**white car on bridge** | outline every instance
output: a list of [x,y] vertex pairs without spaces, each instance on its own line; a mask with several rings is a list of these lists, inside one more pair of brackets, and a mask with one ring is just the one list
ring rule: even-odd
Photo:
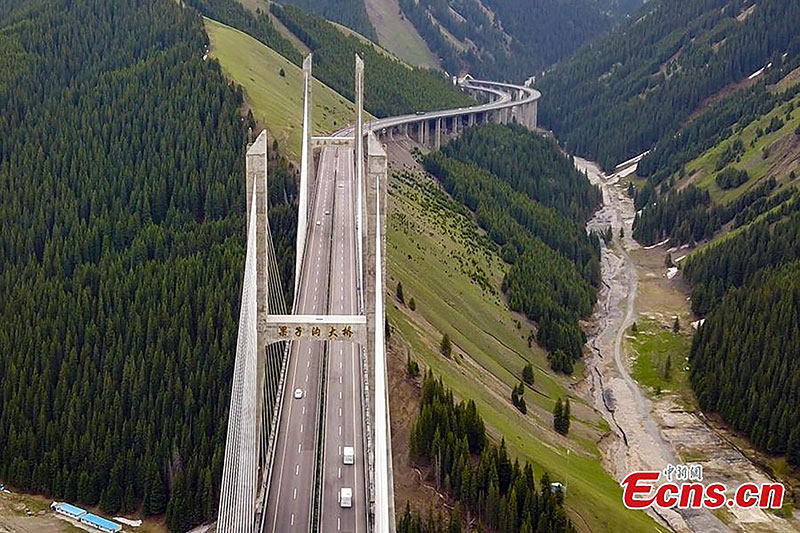
[[340,506],[343,508],[348,508],[352,507],[352,489],[346,487],[340,489],[340,494],[339,498]]
[[346,465],[354,465],[355,454],[354,447],[348,446],[343,447],[343,463]]

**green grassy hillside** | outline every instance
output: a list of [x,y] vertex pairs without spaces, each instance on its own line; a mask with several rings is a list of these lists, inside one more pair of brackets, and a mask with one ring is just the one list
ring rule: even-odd
[[[301,150],[303,97],[302,92],[302,70],[279,54],[241,31],[206,18],[205,25],[212,47],[211,56],[219,61],[226,75],[244,88],[247,103],[258,121],[266,126],[272,134],[287,150],[290,156],[298,156]],[[313,87],[313,115],[315,133],[332,132],[353,121],[353,104],[337,93],[315,79]]]
[[438,58],[432,53],[428,46],[411,23],[404,16],[401,12],[397,0],[365,0],[365,6],[371,22],[377,34],[379,43],[400,58],[413,65],[431,68],[439,68]]
[[[570,385],[579,379],[554,375],[549,369],[545,352],[527,340],[533,324],[508,310],[499,289],[507,265],[501,261],[493,245],[481,233],[464,209],[444,195],[433,181],[419,174],[395,173],[391,181],[387,244],[388,251],[389,289],[395,295],[397,282],[402,281],[405,305],[396,299],[387,305],[389,318],[394,334],[400,333],[411,354],[424,366],[431,367],[460,398],[474,399],[493,436],[504,437],[511,453],[534,463],[538,476],[545,468],[553,477],[570,484],[566,504],[575,524],[580,530],[608,531],[625,522],[627,531],[653,531],[656,526],[646,515],[626,510],[621,503],[620,487],[602,468],[596,443],[608,430],[605,421],[578,397],[570,394]],[[510,404],[511,389],[520,379],[522,367],[529,361],[535,366],[534,388],[526,387],[527,414],[523,415]],[[552,430],[552,409],[558,396],[570,396],[573,416],[569,437],[565,439]],[[448,359],[439,354],[438,347],[443,333],[447,333],[453,342],[453,355]],[[412,297],[415,302],[415,311],[408,306]]]
[[[708,189],[714,202],[728,203],[734,200],[766,178],[773,177],[781,184],[789,183],[789,174],[793,170],[797,173],[800,169],[800,159],[796,156],[800,145],[800,136],[794,133],[800,125],[800,109],[787,114],[788,109],[800,107],[800,93],[789,102],[777,106],[769,113],[752,122],[739,133],[716,145],[688,164],[686,169],[689,180],[701,188]],[[747,171],[751,179],[738,187],[722,190],[715,181],[717,163],[722,155],[736,139],[741,139],[745,149],[734,163],[730,163],[733,167]],[[782,121],[783,126],[767,134],[770,125],[775,119]]]

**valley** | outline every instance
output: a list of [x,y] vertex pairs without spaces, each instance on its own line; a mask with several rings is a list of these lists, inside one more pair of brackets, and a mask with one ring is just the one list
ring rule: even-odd
[[[406,403],[416,401],[417,387],[407,376],[406,364],[408,356],[441,377],[460,399],[474,399],[482,416],[487,420],[489,434],[498,441],[503,437],[513,456],[534,462],[536,475],[545,470],[570,486],[565,505],[576,527],[582,531],[606,530],[623,519],[633,531],[651,531],[655,523],[642,514],[625,510],[621,504],[619,487],[603,469],[598,442],[602,442],[610,427],[597,409],[574,392],[580,370],[572,378],[551,371],[544,350],[526,342],[534,325],[521,314],[510,312],[499,288],[507,267],[483,233],[457,203],[444,194],[430,177],[425,176],[410,151],[422,147],[405,139],[388,145],[393,174],[389,200],[390,204],[387,269],[391,277],[386,286],[393,298],[387,314],[392,331],[390,346],[390,377],[401,401],[391,404],[397,508],[402,509],[406,497],[424,510],[428,502],[441,500],[431,491],[420,493],[419,473],[407,469],[407,428],[417,411]],[[529,413],[522,415],[510,404],[509,395],[527,361],[534,363],[535,385],[525,393]],[[551,413],[556,397],[570,396],[575,420],[568,439],[560,436],[552,430]],[[454,346],[452,359],[438,353],[442,333],[448,333]],[[397,282],[402,282],[405,304],[399,302],[395,295]],[[412,297],[415,301],[414,311],[407,306]]]
[[[632,376],[636,353],[631,340],[641,335],[654,336],[670,329],[676,316],[685,329],[690,328],[691,313],[686,300],[686,286],[678,279],[668,280],[664,263],[667,246],[643,247],[630,237],[634,213],[633,203],[625,191],[626,180],[618,175],[607,176],[593,163],[576,158],[577,167],[586,170],[591,182],[602,184],[604,205],[588,224],[588,229],[600,230],[612,226],[614,237],[610,245],[603,247],[602,262],[603,284],[588,344],[591,350],[587,358],[587,374],[584,392],[594,401],[594,407],[606,417],[616,436],[601,445],[606,466],[619,479],[633,470],[663,470],[668,464],[697,463],[703,465],[704,480],[723,482],[730,487],[747,482],[764,483],[772,480],[747,456],[712,425],[697,407],[692,392],[684,385],[662,390],[645,387]],[[797,519],[787,520],[769,512],[732,508],[719,511],[676,512],[663,508],[654,513],[659,521],[678,531],[795,531],[798,526]],[[675,379],[675,383],[686,382],[688,349],[684,352],[669,351],[673,361],[672,373],[684,376]],[[638,333],[632,333],[632,324],[637,324]],[[619,239],[620,228],[625,236]]]

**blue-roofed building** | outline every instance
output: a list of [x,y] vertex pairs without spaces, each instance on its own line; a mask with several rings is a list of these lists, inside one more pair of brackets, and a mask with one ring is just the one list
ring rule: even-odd
[[74,519],[79,519],[88,513],[86,510],[70,504],[61,502],[54,502],[50,505],[52,509],[59,513]]
[[122,527],[121,525],[112,521],[90,513],[87,513],[80,518],[80,522],[107,533],[115,533],[121,531]]

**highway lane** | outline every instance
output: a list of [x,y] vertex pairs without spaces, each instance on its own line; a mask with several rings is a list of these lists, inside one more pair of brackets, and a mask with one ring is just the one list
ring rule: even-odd
[[[317,419],[319,402],[319,375],[324,346],[322,342],[294,342],[291,347],[280,424],[273,463],[272,486],[267,504],[265,531],[283,532],[287,531],[308,532],[313,500]],[[330,214],[334,191],[333,179],[335,160],[333,151],[324,150],[320,159],[320,170],[312,215],[309,220],[309,235],[298,301],[298,312],[304,314],[325,314],[327,309],[332,222]],[[303,389],[303,399],[294,399],[294,391],[298,388]]]
[[[327,369],[323,467],[321,475],[322,491],[320,522],[320,532],[366,533],[366,502],[362,420],[361,361],[359,346],[352,342],[330,342]],[[356,314],[358,310],[356,280],[357,276],[356,237],[354,224],[356,187],[352,170],[354,165],[353,152],[350,148],[333,148],[337,154],[333,217],[333,239],[329,309],[333,314]],[[344,486],[353,490],[352,508],[341,508],[339,498],[339,492]],[[351,465],[343,464],[343,449],[347,445],[355,449],[355,462]]]

